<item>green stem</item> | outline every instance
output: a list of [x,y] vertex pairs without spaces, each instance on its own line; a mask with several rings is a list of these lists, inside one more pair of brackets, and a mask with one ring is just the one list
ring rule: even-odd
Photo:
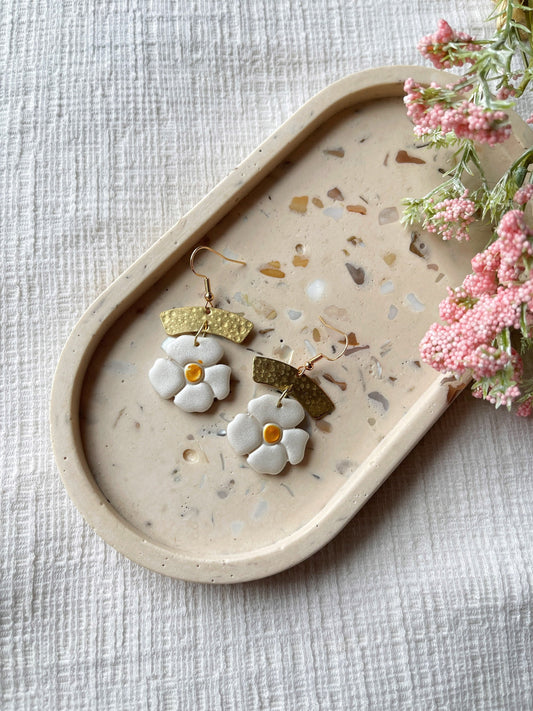
[[518,170],[520,168],[527,168],[533,161],[533,146],[524,151],[514,162],[507,171],[507,175],[511,173]]
[[529,71],[531,71],[533,67],[532,62],[530,61],[524,77],[521,82],[518,86],[515,91],[515,98],[520,98],[524,92],[527,88],[531,80],[529,75]]
[[525,21],[525,27],[527,28],[529,41],[530,52],[530,56],[529,60],[523,51],[525,68],[524,77],[517,88],[515,94],[516,98],[520,98],[528,86],[531,80],[530,76],[533,69],[533,31],[531,19],[531,0],[525,0],[521,3],[525,9],[524,13]]
[[482,166],[477,153],[473,145],[469,145],[467,148],[469,154],[468,157],[469,162],[472,162],[476,167],[479,174],[484,191],[488,192],[489,188],[487,180],[485,176],[484,170]]

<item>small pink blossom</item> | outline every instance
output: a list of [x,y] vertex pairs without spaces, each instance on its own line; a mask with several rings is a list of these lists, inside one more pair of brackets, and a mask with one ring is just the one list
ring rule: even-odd
[[448,240],[453,237],[459,241],[469,240],[468,227],[475,220],[474,216],[477,210],[475,203],[467,198],[468,192],[466,190],[462,197],[458,198],[449,198],[435,205],[435,213],[426,222],[424,226],[429,232],[440,235],[443,240]]
[[[407,108],[407,114],[413,121],[416,125],[423,120],[424,115],[429,108],[423,95],[423,86],[412,78],[408,78],[404,83],[404,91],[406,95],[404,98],[404,102]],[[430,88],[439,89],[438,85],[434,82],[431,82],[429,86]]]
[[505,100],[512,97],[516,96],[516,90],[512,87],[506,86],[502,86],[495,95],[498,100]]
[[439,303],[439,315],[442,321],[448,324],[451,324],[460,320],[465,314],[468,309],[472,307],[473,303],[469,303],[468,297],[463,286],[461,286],[453,290],[448,286],[448,296]]
[[523,417],[527,417],[531,415],[533,411],[533,395],[521,403],[520,404],[517,409],[516,412],[517,415]]
[[509,266],[515,267],[519,265],[519,261],[522,256],[527,256],[531,257],[533,254],[533,248],[530,238],[533,237],[533,230],[526,224],[524,213],[520,210],[512,210],[504,214],[497,228],[497,233],[499,238],[495,243],[499,249],[501,262]]
[[446,133],[453,131],[457,137],[491,145],[504,142],[511,135],[511,126],[507,123],[508,117],[506,113],[500,110],[491,111],[465,100],[457,109],[448,109],[445,113],[442,126],[442,130]]
[[[498,238],[485,250],[474,257],[471,262],[474,274],[485,277],[487,287],[496,280],[501,286],[508,286],[522,280],[525,272],[527,263],[533,256],[533,246],[531,240],[533,236],[533,231],[527,224],[522,210],[513,210],[506,213],[502,218],[497,228]],[[467,277],[471,283],[481,284]],[[471,295],[476,295],[473,291]]]
[[461,49],[471,52],[479,51],[480,45],[474,43],[473,38],[465,33],[461,32],[455,32],[445,20],[441,19],[438,23],[437,31],[433,34],[422,38],[418,44],[418,48],[422,55],[431,61],[436,68],[441,69],[445,69],[454,66],[462,66],[466,62],[472,63],[474,59],[469,57],[461,58],[454,55],[455,48],[449,46],[450,44],[461,45]]
[[513,198],[514,202],[521,205],[525,205],[533,196],[533,184],[529,182],[528,184],[518,189]]
[[472,258],[471,262],[474,273],[481,275],[486,274],[491,275],[494,279],[501,262],[501,258],[498,244],[493,243],[483,251],[477,254]]
[[466,361],[465,365],[471,370],[476,380],[484,378],[491,378],[506,367],[511,361],[511,356],[506,352],[492,346],[483,345],[472,351]]
[[516,385],[512,385],[503,390],[496,385],[489,388],[487,395],[484,395],[483,391],[483,387],[481,384],[476,388],[472,390],[474,397],[483,398],[497,407],[503,406],[510,408],[517,399],[521,397],[521,393],[519,387]]
[[476,273],[468,275],[463,282],[463,290],[471,297],[478,298],[484,295],[492,295],[496,293],[497,289],[496,273],[487,271],[479,274]]
[[[425,99],[423,87],[412,79],[407,79],[404,85],[405,93],[404,102],[407,108],[407,113],[415,125],[414,130],[416,135],[421,136],[435,130],[441,130],[444,134],[454,132],[457,137],[491,145],[504,142],[511,133],[511,127],[506,113],[500,110],[490,110],[466,100],[454,106],[448,105],[443,101],[437,101],[431,104]],[[430,84],[430,89],[439,89],[434,82]]]

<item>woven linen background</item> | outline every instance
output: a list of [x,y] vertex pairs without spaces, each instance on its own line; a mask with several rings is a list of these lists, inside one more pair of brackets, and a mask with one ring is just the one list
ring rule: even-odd
[[151,709],[231,710],[398,709],[532,709],[533,493],[532,424],[462,395],[349,525],[328,546],[298,567],[266,580],[232,586],[200,585],[164,578],[124,559],[93,533],[67,497],[56,469],[49,440],[48,404],[53,375],[60,351],[74,324],[96,296],[305,101],[333,81],[357,70],[388,64],[422,63],[415,44],[445,16],[454,27],[479,34],[491,2],[404,0],[247,0],[228,2],[209,0],[3,0],[0,9],[0,130],[1,328],[0,706],[1,710]]

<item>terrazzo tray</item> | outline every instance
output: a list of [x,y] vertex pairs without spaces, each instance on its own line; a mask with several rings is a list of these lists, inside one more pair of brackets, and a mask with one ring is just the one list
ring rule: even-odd
[[[225,583],[256,579],[284,570],[314,553],[346,525],[467,383],[440,376],[419,361],[418,342],[435,318],[447,285],[457,285],[470,270],[469,259],[485,244],[488,234],[476,231],[468,244],[451,244],[400,226],[401,198],[423,194],[440,181],[451,155],[432,152],[415,140],[402,101],[402,84],[409,75],[422,82],[443,79],[442,73],[417,67],[391,67],[363,72],[338,81],[309,101],[112,285],[81,318],[66,345],[57,369],[52,395],[51,424],[57,462],[67,491],[85,518],[106,541],[135,562],[167,575],[200,582]],[[245,259],[247,266],[235,266],[203,251],[197,267],[209,273],[218,306],[241,313],[255,324],[243,346],[224,341],[225,361],[232,366],[232,394],[203,414],[187,414],[157,395],[146,376],[165,337],[158,314],[175,306],[202,305],[203,282],[187,268],[190,251],[199,243],[210,245],[230,257]],[[254,397],[270,390],[251,379],[252,360],[257,353],[298,365],[342,338],[321,326],[320,316],[350,335],[346,356],[334,363],[321,361],[311,374],[336,404],[334,412],[320,421],[305,419],[303,426],[311,435],[303,462],[275,476],[257,474],[228,446],[227,425]],[[522,149],[516,140],[483,152],[488,171],[498,175]],[[514,116],[515,135],[525,143],[528,128]]]

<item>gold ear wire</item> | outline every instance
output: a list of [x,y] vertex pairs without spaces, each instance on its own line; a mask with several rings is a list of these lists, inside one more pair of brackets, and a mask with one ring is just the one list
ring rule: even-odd
[[227,257],[218,251],[206,245],[202,245],[195,248],[191,254],[190,259],[190,270],[197,276],[204,279],[204,297],[206,301],[206,311],[210,308],[214,299],[214,296],[211,290],[210,281],[207,276],[196,271],[194,267],[194,259],[200,250],[207,250],[217,255],[227,261],[244,265],[246,265],[246,262],[239,260]]
[[345,353],[348,347],[349,343],[349,338],[348,334],[326,322],[324,318],[320,315],[319,319],[325,327],[338,333],[345,337],[345,343],[343,348],[341,352],[334,357],[331,357],[324,354],[319,354],[325,358],[329,361],[335,361],[342,357]]
[[[284,380],[289,383],[285,385],[277,402],[277,407],[281,407],[284,399],[287,395],[292,394],[312,416],[321,417],[335,409],[331,399],[313,382],[314,389],[313,393],[315,400],[311,399],[306,387],[302,393],[300,385],[306,371],[312,370],[316,362],[323,358],[331,362],[336,361],[344,355],[349,344],[348,334],[326,322],[321,316],[320,318],[321,323],[328,328],[344,336],[345,344],[341,352],[333,357],[320,353],[311,358],[303,365],[296,369],[277,361],[257,356],[254,360],[254,381],[273,385],[278,388],[278,385],[272,377],[272,366],[270,366],[269,377],[265,378],[265,374],[261,372],[263,363],[276,364],[276,370],[282,369],[291,373],[297,372],[290,378],[285,371]],[[284,381],[276,375],[276,380]],[[316,416],[313,412],[317,412]]]
[[176,336],[186,333],[196,333],[194,344],[198,345],[198,337],[208,331],[215,335],[219,335],[236,343],[241,343],[247,336],[253,328],[253,323],[249,321],[239,314],[213,307],[214,296],[212,292],[209,278],[195,269],[194,260],[199,251],[207,250],[230,262],[245,265],[245,261],[229,258],[211,247],[202,245],[195,248],[190,255],[190,268],[193,273],[204,280],[204,290],[205,306],[197,306],[173,308],[163,312],[160,316],[164,329],[169,336]]
[[348,347],[348,334],[326,322],[321,315],[319,318],[322,324],[328,328],[344,336],[345,340],[345,345],[340,353],[333,357],[327,355],[323,353],[319,353],[311,358],[302,366],[297,370],[301,376],[307,370],[311,370],[316,362],[323,358],[331,362],[336,361],[344,355]]

